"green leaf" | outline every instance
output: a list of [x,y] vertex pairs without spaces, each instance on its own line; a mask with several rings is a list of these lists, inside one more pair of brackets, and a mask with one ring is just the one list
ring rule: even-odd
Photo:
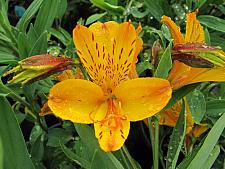
[[34,0],[27,9],[23,15],[20,19],[16,26],[21,32],[25,33],[28,25],[30,21],[35,14],[37,12],[41,5],[43,1],[44,0]]
[[196,123],[200,124],[200,123],[204,116],[206,111],[206,104],[205,99],[203,93],[202,93],[198,90],[194,90],[194,91],[190,93],[186,96],[188,104],[189,107],[193,118]]
[[107,14],[107,12],[103,12],[105,13],[100,13],[94,14],[88,17],[86,21],[85,25],[88,25],[98,20]]
[[27,43],[27,41],[28,41],[26,36],[25,33],[20,32],[18,36],[18,45],[19,55],[21,60],[26,58],[27,56],[28,58],[28,49],[30,45],[30,44]]
[[193,84],[186,86],[185,86],[174,92],[173,91],[172,97],[169,102],[163,110],[160,111],[162,112],[170,108],[178,101],[188,94],[190,92],[194,90],[199,84],[198,82],[197,84]]
[[47,146],[53,147],[57,147],[61,145],[59,145],[59,140],[60,140],[62,144],[66,144],[69,140],[73,139],[73,137],[71,133],[61,128],[54,128],[50,130],[49,129],[48,135],[48,139]]
[[223,113],[225,113],[225,99],[220,100],[220,99],[218,100],[212,100],[207,102],[206,107],[206,115],[214,117],[217,116],[219,116]]
[[117,15],[123,15],[124,11],[125,11],[124,7],[120,6],[112,5],[108,3],[103,0],[90,0],[91,2],[92,3],[96,6],[107,11]]
[[202,24],[212,29],[223,32],[224,34],[225,32],[225,20],[219,18],[214,16],[206,15],[200,15],[202,16],[198,16],[198,19],[201,23]]
[[225,127],[225,122],[224,124],[225,118],[225,114],[223,114],[217,121],[212,128],[205,139],[203,144],[198,152],[187,168],[188,169],[201,169],[207,161],[207,159],[212,151],[217,142]]
[[9,169],[17,168],[24,169],[34,169],[34,167],[28,153],[24,139],[18,123],[16,119],[15,115],[8,101],[4,97],[0,97],[0,130],[3,148],[4,160],[4,167],[2,168]]
[[55,1],[50,0],[46,0],[44,1],[43,1],[42,5],[38,13],[34,26],[35,29],[38,34],[39,35],[40,35],[45,31],[49,29],[52,26],[55,16],[56,18],[58,6],[59,0],[53,0]]
[[170,43],[166,49],[165,50],[160,60],[156,70],[154,74],[156,74],[153,76],[166,79],[168,76],[169,72],[172,67],[171,51],[172,42],[170,42]]
[[69,40],[65,37],[63,33],[58,30],[54,29],[55,28],[50,28],[49,31],[52,35],[58,39],[66,46],[70,43],[70,40]]
[[3,150],[4,152],[3,148],[2,139],[0,135],[0,168],[2,168],[3,169],[4,161],[3,162],[4,157]]
[[29,52],[28,56],[32,56],[40,54],[47,53],[47,45],[48,47],[47,40],[47,31],[46,31],[44,32],[43,32],[33,45],[30,51]]
[[153,68],[153,67],[150,63],[149,61],[146,61],[138,63],[136,68],[137,70],[137,72],[139,75],[144,72],[144,71],[149,69],[150,70],[154,69]]
[[39,135],[33,144],[31,148],[31,153],[32,159],[34,159],[36,161],[41,161],[43,159],[44,151],[44,134],[40,134],[42,135]]
[[150,0],[144,0],[144,1],[146,5],[149,10],[149,11],[156,19],[156,20],[160,22],[161,18],[164,13],[164,12],[159,2],[160,1]]
[[168,150],[167,155],[166,168],[169,169],[175,169],[179,154],[181,150],[183,143],[185,135],[186,129],[186,110],[184,100],[182,103],[182,108],[179,117],[175,126],[172,133],[171,138],[169,142]]
[[[87,146],[87,153],[91,156],[93,157],[94,154],[98,156],[99,157],[95,160],[99,160],[99,162],[95,162],[99,164],[99,165],[94,167],[102,168],[113,169],[124,169],[122,165],[121,164],[112,153],[107,153],[101,150],[97,140],[94,134],[92,129],[87,125],[81,124],[74,124],[75,126],[75,128],[81,138],[82,142]],[[96,153],[98,154],[95,154]]]
[[91,167],[91,165],[89,161],[82,158],[77,155],[68,148],[60,141],[59,142],[60,146],[65,155],[70,159],[78,164],[82,167],[86,169],[90,169]]
[[213,164],[217,158],[220,152],[220,146],[218,145],[217,144],[210,154],[207,160],[206,161],[206,162],[201,169],[211,169],[211,168]]
[[200,8],[204,5],[207,0],[198,0],[195,6],[195,9],[199,9]]
[[65,12],[66,12],[67,6],[68,5],[67,0],[59,0],[58,8],[56,17],[58,18],[62,18]]
[[143,12],[138,11],[138,10],[139,9],[135,8],[131,10],[131,14],[136,18],[142,18],[149,14],[149,10],[148,9]]

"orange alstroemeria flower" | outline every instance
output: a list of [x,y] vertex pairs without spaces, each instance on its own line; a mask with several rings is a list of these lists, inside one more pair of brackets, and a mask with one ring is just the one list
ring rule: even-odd
[[[173,127],[175,126],[179,116],[181,109],[182,105],[182,101],[181,100],[176,103],[169,109],[161,113],[160,114],[159,123],[160,125],[164,125],[168,126]],[[184,99],[186,107],[187,116],[186,121],[187,119],[186,131],[186,135],[197,137],[198,137],[202,134],[208,129],[207,124],[196,124],[193,119],[191,113],[190,109],[186,100],[187,99]]]
[[[190,62],[192,62],[192,57],[194,57],[197,52],[201,54],[201,50],[203,54],[203,52],[207,50],[208,54],[212,54],[213,53],[221,58],[225,56],[223,51],[214,49],[213,47],[207,46],[204,45],[205,40],[204,36],[204,32],[203,28],[199,22],[196,17],[196,12],[191,12],[186,15],[186,33],[184,38],[180,30],[180,29],[169,17],[165,16],[162,17],[162,22],[167,25],[169,29],[174,40],[174,49],[179,49],[180,55],[179,54],[180,60],[186,60],[182,56],[182,52],[181,48],[186,51],[191,51],[191,47],[195,51],[195,47],[198,49],[196,53],[192,55],[191,54],[183,53],[185,56],[191,55]],[[209,68],[198,68],[189,66],[179,61],[179,59],[174,61],[173,66],[168,78],[172,86],[173,90],[175,90],[189,84],[197,83],[199,82],[216,81],[218,82],[225,81],[225,71],[224,66]],[[197,60],[208,63],[209,60],[201,60],[204,58],[194,58]],[[213,57],[211,60],[214,60]]]
[[112,22],[100,23],[100,22],[92,24],[89,28],[79,25],[73,30],[73,39],[79,56],[82,63],[91,77],[92,81],[77,79],[70,79],[57,83],[50,91],[48,105],[55,115],[63,119],[78,123],[94,124],[95,134],[99,142],[101,148],[105,151],[114,151],[120,149],[128,136],[130,127],[130,121],[138,121],[154,115],[164,107],[170,99],[172,92],[169,81],[158,78],[138,78],[129,80],[129,74],[136,55],[138,34],[131,23],[127,22],[120,24]]

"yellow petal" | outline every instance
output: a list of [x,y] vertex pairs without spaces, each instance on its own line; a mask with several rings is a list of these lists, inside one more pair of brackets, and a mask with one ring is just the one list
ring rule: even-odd
[[123,112],[123,114],[128,117],[130,121],[135,121],[142,120],[148,117],[152,116],[161,110],[168,102],[171,97],[172,90],[168,81],[163,79],[157,78],[138,78],[130,80],[129,80],[122,83],[118,86],[115,89],[114,94],[120,103],[121,101],[121,105]]
[[180,28],[172,21],[170,17],[164,16],[162,16],[161,21],[165,24],[166,24],[169,29],[173,39],[174,39],[174,45],[179,44],[183,44],[185,43],[184,40],[182,33],[180,32]]
[[196,12],[191,12],[186,15],[187,19],[186,17],[186,28],[185,43],[201,43],[205,42],[205,39],[204,32],[203,28],[200,23],[196,18]]
[[119,114],[115,115],[116,114],[109,114],[118,112],[117,113],[121,112],[118,109],[117,105],[114,106],[116,112],[108,112],[112,109],[111,108],[107,102],[104,102],[99,108],[96,113],[94,126],[95,130],[95,135],[97,138],[102,149],[107,152],[110,151],[115,151],[121,148],[125,141],[128,136],[130,127],[130,123],[127,118],[120,118]]
[[[73,32],[74,38],[74,42],[77,49],[77,52],[81,60],[88,72],[94,82],[101,86],[107,86],[104,88],[113,88],[121,81],[126,80],[130,70],[132,61],[133,61],[136,47],[136,43],[137,35],[135,30],[133,26],[130,22],[126,22],[118,25],[114,22],[108,22],[104,24],[102,23],[97,23],[87,28],[83,26],[79,25],[75,28]],[[95,32],[94,30],[99,30]]]
[[96,110],[104,100],[104,95],[100,87],[97,85],[89,81],[77,79],[68,79],[70,80],[65,80],[56,84],[53,88],[51,88],[49,96],[48,105],[55,115],[63,119],[73,121],[71,122],[84,123],[93,123],[93,121],[90,117],[92,113],[96,111]]
[[205,82],[210,81],[221,82],[225,81],[225,69],[221,67],[209,68],[194,68],[184,64],[184,63],[178,61],[174,61],[174,64],[172,69],[169,75],[168,80],[170,81],[172,89],[175,90],[186,85],[201,82]]

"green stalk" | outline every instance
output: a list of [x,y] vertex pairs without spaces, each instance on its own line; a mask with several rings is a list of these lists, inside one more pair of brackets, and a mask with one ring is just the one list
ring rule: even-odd
[[[150,137],[152,147],[153,161],[153,169],[158,169],[159,167],[159,130],[158,115],[156,115],[154,119],[154,117],[152,118],[148,118],[148,122]],[[154,123],[154,128],[153,125],[153,121]]]

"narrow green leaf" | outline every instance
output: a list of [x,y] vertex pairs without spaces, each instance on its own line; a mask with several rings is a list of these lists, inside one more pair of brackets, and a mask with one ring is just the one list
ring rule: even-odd
[[62,18],[65,12],[66,12],[67,6],[68,5],[67,0],[59,0],[58,8],[56,17],[58,18]]
[[198,18],[201,23],[202,24],[212,29],[223,32],[224,34],[225,32],[225,20],[219,18],[214,16],[206,15],[200,15],[202,16],[198,16]]
[[85,25],[88,25],[98,20],[107,14],[107,12],[103,12],[105,13],[100,13],[94,14],[88,17],[86,21]]
[[[95,162],[101,164],[100,168],[115,169],[124,169],[122,165],[121,164],[112,153],[107,153],[102,151],[94,134],[92,129],[87,125],[81,124],[74,124],[75,126],[75,128],[81,138],[82,142],[87,146],[87,152],[88,154],[93,156],[96,152],[98,157],[96,160],[99,160],[99,162]],[[97,152],[94,151],[98,150],[97,151]]]
[[90,162],[80,157],[73,152],[68,148],[60,141],[59,142],[60,146],[65,155],[70,159],[78,164],[82,167],[86,169],[90,169],[91,167],[91,166]]
[[27,41],[28,41],[26,36],[25,33],[20,32],[18,36],[18,45],[19,55],[21,60],[26,58],[27,56],[28,58],[28,49],[30,45],[30,44],[27,43]]
[[185,86],[174,92],[173,91],[172,97],[166,106],[161,112],[162,112],[168,109],[174,105],[174,104],[185,96],[190,92],[194,90],[199,84],[197,83],[198,84],[193,84],[186,86]]
[[59,0],[53,0],[55,1],[50,0],[46,0],[44,1],[43,1],[42,5],[38,13],[34,26],[35,30],[37,31],[38,35],[40,35],[45,31],[49,29],[52,26],[55,16],[56,18],[58,6]]
[[206,2],[208,0],[198,0],[195,6],[196,9],[198,9],[202,7]]
[[68,45],[70,41],[69,42],[66,38],[63,34],[63,33],[58,30],[54,29],[55,28],[50,28],[49,31],[51,34],[52,35],[58,39],[65,45],[67,46]]
[[0,97],[0,134],[1,132],[2,145],[4,145],[3,149],[4,159],[4,167],[2,168],[8,169],[12,169],[16,168],[23,169],[34,169],[34,167],[29,156],[23,136],[18,123],[16,119],[15,115],[8,101],[4,97]]
[[31,153],[32,159],[34,159],[36,161],[41,161],[43,157],[44,153],[44,134],[39,135],[38,137],[33,144],[31,148]]
[[186,129],[186,110],[184,100],[182,103],[182,108],[179,117],[175,126],[172,133],[168,148],[167,155],[166,168],[169,169],[175,169],[179,154],[181,150],[183,143],[185,135]]
[[218,145],[217,144],[210,154],[207,160],[206,161],[206,162],[201,169],[211,169],[211,168],[213,164],[217,158],[220,152],[220,146]]
[[103,0],[90,0],[91,2],[92,3],[96,6],[100,8],[110,12],[117,15],[123,15],[123,14],[125,10],[122,6],[120,6],[112,5],[108,3]]
[[153,76],[166,79],[168,76],[169,72],[172,67],[171,51],[172,42],[170,42],[170,43],[166,49],[165,50],[160,60],[156,70],[154,74],[156,74]]
[[23,15],[20,19],[16,26],[21,32],[25,33],[28,25],[30,21],[35,14],[37,12],[41,5],[43,1],[44,0],[34,0],[27,9]]
[[47,31],[46,31],[44,32],[43,32],[33,45],[30,51],[29,52],[28,56],[32,56],[40,54],[47,53],[47,45],[48,47],[47,42]]
[[140,75],[142,73],[146,70],[150,70],[154,69],[152,65],[151,65],[149,61],[146,61],[138,63],[136,69],[137,69],[137,73]]
[[204,96],[199,90],[194,90],[194,91],[190,93],[186,96],[188,104],[189,107],[193,118],[195,122],[200,124],[200,123],[204,116],[206,111],[206,104]]
[[207,102],[206,107],[206,114],[209,116],[216,117],[214,116],[219,116],[223,113],[225,113],[225,99],[221,99],[223,100],[212,100]]
[[149,10],[149,11],[152,15],[153,16],[160,22],[161,18],[164,13],[164,12],[159,2],[160,1],[150,0],[144,0],[145,3]]
[[3,150],[4,152],[3,148],[2,139],[0,135],[0,168],[3,169],[4,163],[3,158],[4,160],[4,157]]
[[201,169],[205,163],[206,163],[207,159],[212,151],[217,142],[225,127],[225,122],[224,124],[225,118],[225,114],[223,114],[217,121],[212,128],[208,134],[202,146],[198,152],[193,160],[192,160],[187,169]]

